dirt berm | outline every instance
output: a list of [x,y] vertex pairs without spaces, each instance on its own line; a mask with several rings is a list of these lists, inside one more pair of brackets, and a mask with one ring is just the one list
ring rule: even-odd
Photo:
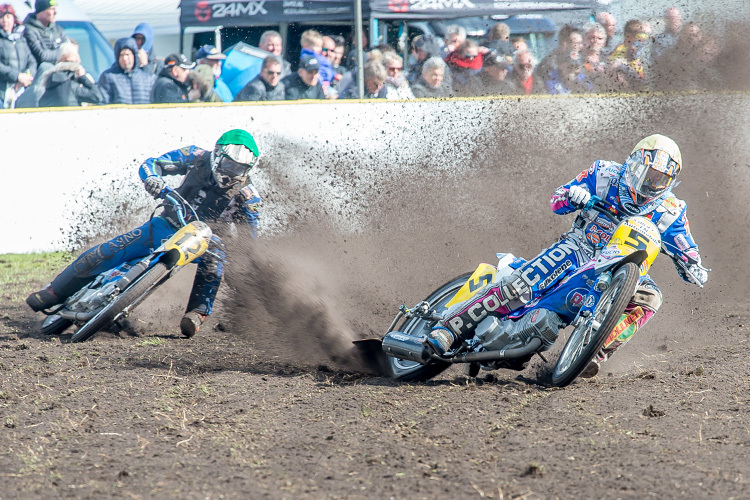
[[[256,243],[240,237],[230,243],[231,258],[216,313],[194,340],[179,339],[177,325],[192,277],[185,271],[136,313],[127,332],[98,334],[93,341],[75,345],[37,334],[41,319],[22,308],[19,297],[3,296],[0,326],[0,498],[539,498],[749,498],[750,374],[747,361],[750,282],[746,268],[750,180],[750,98],[742,93],[680,96],[522,100],[513,107],[480,100],[460,103],[475,108],[481,134],[466,135],[451,118],[423,124],[428,137],[433,129],[438,143],[393,133],[377,144],[316,154],[307,144],[272,143],[260,166],[259,183],[270,214],[266,232]],[[688,217],[706,265],[714,270],[704,290],[683,283],[666,257],[659,257],[652,273],[665,295],[662,311],[593,379],[558,390],[546,385],[549,367],[537,358],[523,373],[500,371],[479,380],[467,380],[455,367],[429,383],[399,384],[369,372],[351,355],[350,340],[381,334],[401,303],[413,304],[448,279],[494,259],[497,250],[531,258],[569,227],[572,218],[552,215],[547,204],[552,191],[600,158],[622,161],[640,138],[656,131],[671,136],[682,148],[685,169],[675,193],[689,204]],[[340,195],[336,206],[320,198],[323,188]]]

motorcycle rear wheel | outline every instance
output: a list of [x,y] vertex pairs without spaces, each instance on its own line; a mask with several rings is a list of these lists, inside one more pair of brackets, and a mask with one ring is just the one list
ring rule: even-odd
[[71,338],[71,342],[81,342],[86,340],[113,321],[123,310],[134,302],[142,295],[147,292],[152,285],[162,279],[169,269],[163,262],[157,262],[152,267],[147,270],[135,281],[97,314],[80,328]]
[[593,318],[601,325],[595,331],[593,327],[591,317],[581,323],[571,333],[562,352],[559,357],[552,374],[552,385],[559,387],[566,386],[575,380],[583,371],[601,348],[609,335],[620,320],[623,312],[633,296],[639,277],[639,269],[637,265],[631,262],[622,266],[614,273],[609,288],[604,291],[593,313]]
[[[432,361],[425,365],[413,361],[387,356],[386,365],[389,377],[402,381],[425,381],[431,379],[451,366],[450,362]],[[447,309],[445,305],[461,287],[472,274],[466,273],[449,281],[433,292],[425,299],[436,312],[440,313]],[[396,330],[412,335],[428,334],[431,330],[432,321],[416,318],[412,318],[404,321]]]

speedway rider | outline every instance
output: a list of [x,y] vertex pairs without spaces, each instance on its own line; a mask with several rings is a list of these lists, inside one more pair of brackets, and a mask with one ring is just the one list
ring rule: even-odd
[[[160,198],[166,185],[161,175],[185,175],[176,191],[194,207],[199,218],[210,225],[214,233],[207,252],[197,259],[198,267],[186,311],[180,323],[181,333],[188,338],[196,334],[205,319],[210,314],[222,278],[225,249],[220,238],[222,223],[245,221],[251,226],[252,234],[256,234],[261,200],[248,174],[260,155],[254,139],[246,130],[234,129],[222,134],[212,152],[193,145],[168,152],[157,158],[149,158],[139,167],[139,175],[147,192],[155,198]],[[180,227],[173,206],[167,205],[163,213],[135,229],[88,250],[54,279],[50,285],[28,297],[25,302],[35,311],[41,311],[64,301],[90,282],[100,273],[135,258],[145,257],[154,248],[174,234]]]
[[[584,209],[593,194],[615,207],[616,215],[639,215],[651,219],[661,234],[663,245],[670,255],[679,255],[687,265],[687,272],[677,265],[678,274],[686,281],[701,286],[707,279],[707,272],[700,264],[701,260],[696,242],[691,234],[686,214],[686,203],[673,195],[672,190],[682,166],[682,157],[677,144],[666,136],[655,134],[645,138],[637,144],[624,164],[599,159],[571,181],[557,188],[551,199],[551,209],[561,215]],[[452,306],[445,314],[440,326],[432,331],[433,345],[439,345],[444,352],[453,342],[456,336],[464,333],[463,326],[469,327],[472,313],[476,316],[483,299],[494,294],[503,299],[500,307],[491,312],[501,315],[519,307],[538,295],[540,291],[554,286],[593,257],[596,245],[607,244],[616,225],[592,209],[581,211],[569,232],[562,235],[559,241],[543,251],[534,259],[528,262],[518,259],[513,273],[499,282],[489,284],[466,302]],[[641,277],[636,292],[615,329],[595,358],[582,373],[581,377],[591,377],[597,374],[601,363],[605,361],[654,315],[663,302],[661,292],[653,280],[647,275]]]

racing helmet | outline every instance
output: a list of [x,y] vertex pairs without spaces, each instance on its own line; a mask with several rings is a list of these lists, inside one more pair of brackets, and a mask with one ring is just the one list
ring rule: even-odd
[[673,140],[660,134],[655,134],[642,139],[635,147],[626,161],[624,170],[621,179],[634,203],[638,206],[643,206],[657,199],[673,186],[674,182],[682,167],[682,160],[679,148]]
[[257,161],[259,154],[258,148],[254,139],[250,133],[241,129],[235,129],[225,132],[219,139],[212,153],[211,162],[214,179],[220,187],[227,188],[244,180]]

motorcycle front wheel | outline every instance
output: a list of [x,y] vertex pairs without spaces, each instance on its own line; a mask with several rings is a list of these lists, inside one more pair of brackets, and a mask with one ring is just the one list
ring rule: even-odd
[[169,269],[163,262],[158,262],[148,269],[136,280],[98,313],[80,328],[71,338],[71,342],[81,342],[86,340],[113,321],[123,310],[141,297],[144,293],[148,292],[151,287],[165,276]]
[[[413,361],[387,356],[386,364],[389,377],[402,381],[425,381],[432,378],[450,367],[451,363],[436,361],[432,361],[425,365]],[[441,313],[446,310],[445,306],[471,275],[471,273],[466,273],[449,281],[433,292],[425,299],[436,313]],[[419,318],[412,318],[404,321],[396,330],[411,335],[417,335],[428,334],[434,326],[434,322]]]
[[609,335],[620,320],[622,314],[633,296],[639,277],[639,270],[637,265],[631,262],[624,265],[615,271],[609,287],[603,293],[593,312],[592,316],[583,320],[571,333],[555,366],[552,375],[552,385],[559,387],[564,387],[574,381],[583,371],[601,348]]

